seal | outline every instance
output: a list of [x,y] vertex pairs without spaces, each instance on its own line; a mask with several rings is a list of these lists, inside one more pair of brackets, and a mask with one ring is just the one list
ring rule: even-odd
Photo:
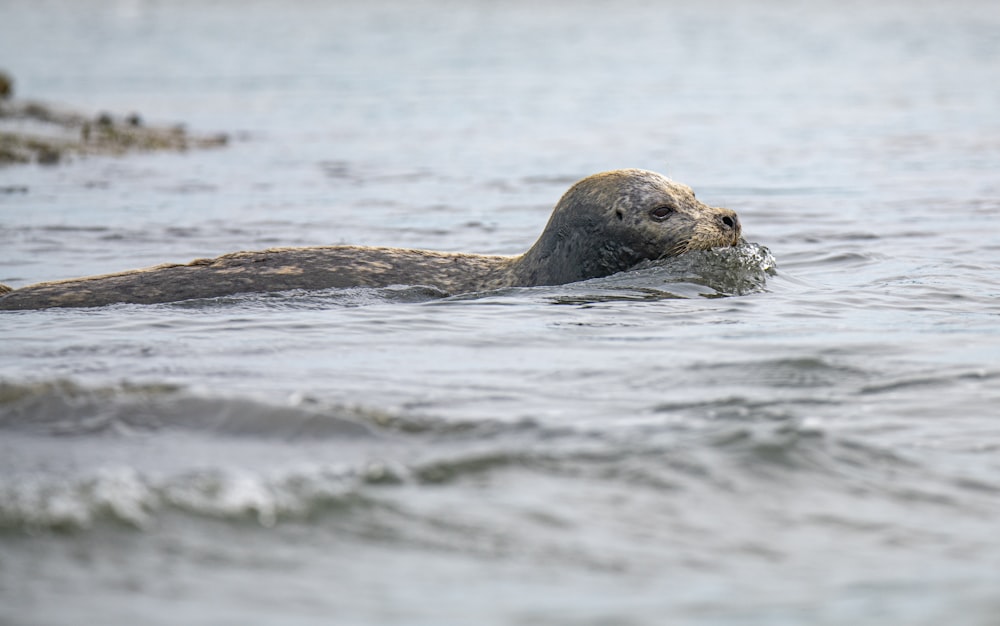
[[10,310],[61,307],[91,307],[119,303],[152,304],[253,292],[403,285],[430,286],[451,294],[491,290],[507,287],[563,284],[615,274],[644,261],[679,255],[688,251],[734,246],[741,242],[741,225],[734,210],[711,207],[698,201],[690,188],[649,170],[625,169],[596,174],[578,181],[561,197],[539,239],[522,255],[503,256],[379,247],[333,246],[282,248],[231,253],[212,259],[198,259],[186,264],[169,264],[112,274],[35,284],[0,295],[0,309]]

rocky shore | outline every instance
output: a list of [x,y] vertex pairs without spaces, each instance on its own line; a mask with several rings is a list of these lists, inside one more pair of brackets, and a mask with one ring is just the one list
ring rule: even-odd
[[123,155],[130,152],[171,151],[217,147],[227,145],[229,138],[224,134],[201,135],[189,133],[182,125],[162,126],[147,125],[138,113],[115,115],[106,112],[90,115],[54,107],[35,101],[13,99],[13,79],[0,71],[0,166],[23,163],[56,164],[72,157],[92,155]]

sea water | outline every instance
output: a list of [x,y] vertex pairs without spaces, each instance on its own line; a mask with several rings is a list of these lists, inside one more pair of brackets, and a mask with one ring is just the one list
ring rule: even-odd
[[185,123],[191,132],[227,132],[228,148],[0,168],[0,282],[14,286],[267,247],[349,243],[516,255],[533,243],[562,192],[583,175],[624,166],[654,169],[692,186],[704,202],[739,212],[748,244],[732,251],[704,253],[585,283],[445,297],[420,286],[241,296],[158,305],[0,313],[0,623],[8,624],[846,624],[997,624],[1000,598],[1000,9],[986,0],[855,2],[408,2],[11,0],[0,4],[0,65],[15,77],[17,94],[92,112],[139,113],[147,123]]

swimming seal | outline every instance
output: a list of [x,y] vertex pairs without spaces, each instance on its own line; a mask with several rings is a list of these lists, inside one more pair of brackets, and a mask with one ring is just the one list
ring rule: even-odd
[[212,259],[199,259],[186,264],[170,264],[106,275],[41,283],[13,290],[0,297],[0,310],[35,309],[54,307],[90,307],[118,303],[150,304],[230,295],[239,293],[355,287],[360,286],[420,285],[431,286],[453,294],[517,286],[556,285],[609,275],[629,269],[642,261],[678,255],[687,251],[733,246],[741,241],[741,225],[734,210],[710,207],[698,201],[690,188],[649,170],[626,169],[595,174],[574,184],[558,202],[541,236],[529,250],[515,257],[391,248],[344,246],[281,248],[228,254]]

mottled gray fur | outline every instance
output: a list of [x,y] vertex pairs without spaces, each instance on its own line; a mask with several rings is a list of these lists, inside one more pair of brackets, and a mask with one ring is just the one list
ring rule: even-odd
[[591,176],[576,183],[560,200],[538,242],[520,256],[497,256],[404,249],[345,246],[282,248],[228,254],[218,257],[99,276],[35,284],[5,293],[0,284],[0,309],[34,309],[54,307],[88,307],[119,303],[147,304],[216,297],[248,292],[270,292],[297,289],[312,290],[361,286],[426,285],[451,293],[475,292],[505,287],[561,284],[608,275],[628,269],[643,260],[653,260],[693,250],[735,245],[741,238],[740,224],[733,210],[709,207],[696,200],[691,189],[653,172],[641,170],[617,170]]

